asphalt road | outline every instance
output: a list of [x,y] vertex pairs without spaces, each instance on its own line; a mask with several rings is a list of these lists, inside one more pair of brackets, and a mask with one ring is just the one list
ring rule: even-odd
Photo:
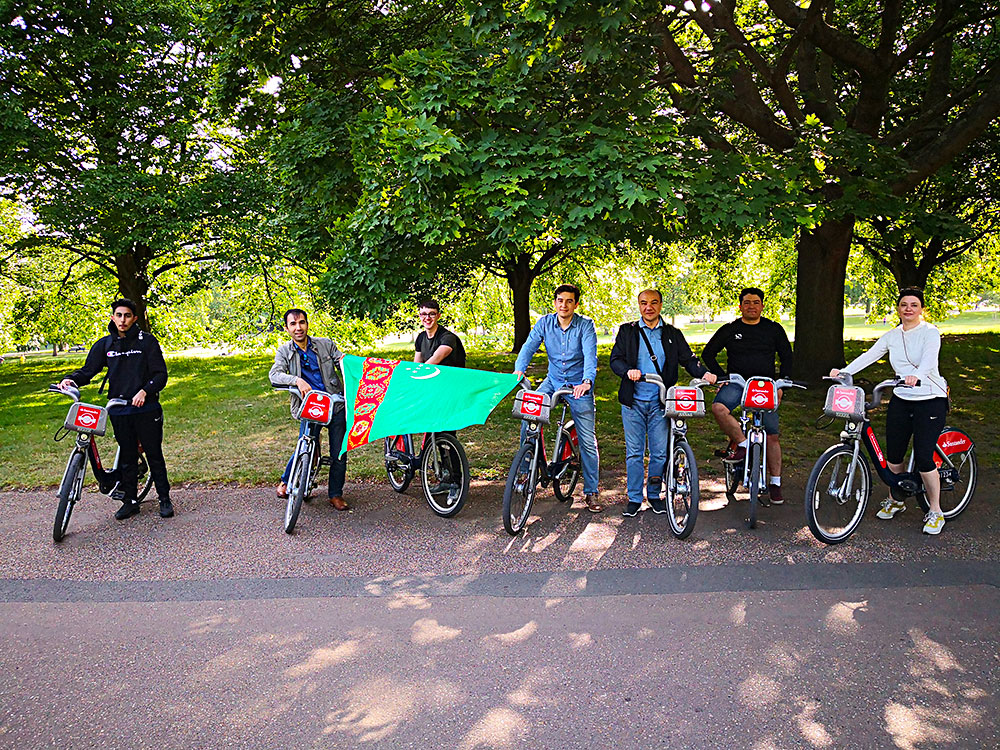
[[179,487],[173,494],[178,516],[164,521],[148,508],[132,520],[115,522],[112,501],[89,493],[75,512],[63,544],[51,543],[54,491],[0,494],[0,747],[219,747],[670,748],[1000,747],[998,473],[985,470],[972,506],[936,539],[923,536],[915,508],[888,523],[870,516],[847,544],[825,548],[804,528],[800,487],[786,486],[786,506],[765,509],[758,530],[744,529],[741,503],[726,506],[715,481],[703,482],[703,505],[694,535],[682,543],[671,538],[665,519],[648,513],[624,520],[617,504],[601,515],[558,503],[545,491],[527,533],[512,540],[499,523],[499,486],[477,485],[463,513],[451,521],[433,516],[414,489],[400,497],[383,485],[348,485],[351,514],[315,502],[305,507],[294,536],[281,531],[282,506],[269,489]]

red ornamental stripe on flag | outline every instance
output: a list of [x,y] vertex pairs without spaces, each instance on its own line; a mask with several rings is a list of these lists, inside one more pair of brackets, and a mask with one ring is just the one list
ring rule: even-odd
[[386,393],[393,371],[400,361],[378,358],[365,358],[354,405],[354,421],[348,438],[347,449],[349,450],[367,443],[374,419]]

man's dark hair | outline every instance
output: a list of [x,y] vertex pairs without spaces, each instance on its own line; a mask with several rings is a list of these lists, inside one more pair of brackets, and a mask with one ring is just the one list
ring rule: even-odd
[[897,299],[897,307],[904,296],[914,296],[920,301],[921,307],[925,307],[923,291],[920,287],[906,287],[899,290],[899,293]]
[[436,300],[432,299],[425,299],[420,301],[418,305],[418,309],[425,308],[432,309],[440,312],[440,308],[439,304]]
[[299,317],[300,316],[308,322],[308,318],[307,314],[304,310],[297,308],[291,308],[286,311],[283,319],[286,326],[288,325],[288,319],[290,315],[292,316]]
[[135,302],[127,298],[119,298],[111,304],[112,313],[120,307],[125,307],[131,310],[133,315],[137,315],[137,311]]
[[579,302],[581,296],[581,292],[578,286],[570,284],[562,284],[555,289],[553,298],[556,299],[561,293],[568,292],[573,294],[575,298],[575,302]]
[[742,304],[745,296],[752,294],[760,297],[762,303],[765,296],[763,290],[755,287],[748,287],[742,289],[739,294],[738,300]]

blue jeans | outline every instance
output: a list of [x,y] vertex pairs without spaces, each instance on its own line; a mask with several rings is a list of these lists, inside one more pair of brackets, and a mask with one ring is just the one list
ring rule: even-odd
[[[598,493],[599,475],[599,454],[595,430],[596,416],[592,385],[591,391],[576,400],[570,395],[567,399],[572,417],[575,424],[580,452],[585,495]],[[547,377],[535,390],[543,393],[552,394],[558,389]],[[526,423],[522,422],[521,433],[521,441],[523,444],[527,428]],[[557,407],[553,404],[553,411]]]
[[[648,440],[649,456],[649,481],[646,487],[646,496],[649,501],[659,500],[663,481],[663,474],[667,457],[668,430],[662,407],[657,397],[656,401],[635,400],[632,407],[622,406],[621,411],[625,437],[626,453],[627,491],[629,503],[642,503],[645,475],[644,458]],[[654,477],[660,480],[654,482]]]
[[[342,457],[338,456],[346,429],[346,421],[344,408],[335,409],[333,418],[327,429],[329,435],[331,462],[329,471],[328,490],[328,497],[342,496],[346,475],[346,452]],[[323,426],[317,423],[301,421],[299,434],[300,438],[308,427],[315,439],[319,441]],[[294,458],[294,452],[281,476],[281,482],[287,484],[289,480]]]

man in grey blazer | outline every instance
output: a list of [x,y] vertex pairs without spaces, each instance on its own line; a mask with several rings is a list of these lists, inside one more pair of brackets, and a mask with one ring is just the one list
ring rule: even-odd
[[[292,339],[279,347],[269,374],[270,383],[277,386],[297,386],[298,393],[291,391],[291,414],[295,417],[302,398],[311,390],[322,390],[332,395],[335,403],[333,419],[328,427],[331,461],[329,473],[328,494],[331,505],[340,512],[350,509],[343,497],[343,489],[346,473],[346,454],[339,456],[346,427],[345,408],[342,383],[337,368],[343,356],[332,339],[308,336],[308,321],[306,312],[298,308],[288,310],[284,315],[285,328]],[[277,497],[287,498],[287,484],[292,466],[290,458],[277,489]],[[322,427],[316,423],[307,429],[315,429],[317,439]],[[300,436],[307,427],[304,421],[300,427]]]

